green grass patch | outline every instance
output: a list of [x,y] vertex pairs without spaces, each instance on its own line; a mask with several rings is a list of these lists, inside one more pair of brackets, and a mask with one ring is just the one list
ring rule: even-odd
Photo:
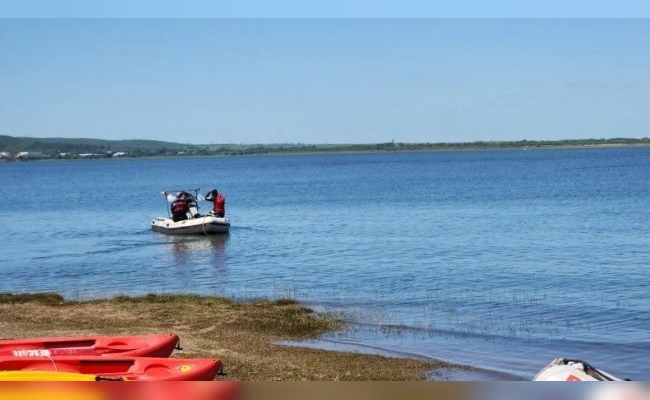
[[61,295],[57,293],[47,293],[25,294],[0,293],[0,304],[13,304],[34,303],[38,303],[46,305],[57,306],[64,305],[67,303]]

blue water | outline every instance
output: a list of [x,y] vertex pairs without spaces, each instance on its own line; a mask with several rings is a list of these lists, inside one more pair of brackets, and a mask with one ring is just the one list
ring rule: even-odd
[[[650,270],[650,148],[601,149],[390,153],[61,161],[0,163],[0,222],[0,292],[30,292],[57,291],[70,300],[153,293],[195,293],[245,299],[292,297],[319,311],[340,313],[350,323],[348,331],[331,334],[307,345],[442,359],[480,368],[500,379],[530,379],[554,357],[577,357],[623,378],[646,380],[650,377]],[[219,237],[172,237],[150,231],[150,219],[168,213],[161,190],[201,187],[202,194],[215,186],[227,196],[227,214],[232,220],[231,234]]]

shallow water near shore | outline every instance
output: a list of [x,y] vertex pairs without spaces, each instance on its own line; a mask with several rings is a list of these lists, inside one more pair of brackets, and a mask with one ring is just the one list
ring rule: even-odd
[[[293,297],[318,311],[336,313],[349,322],[349,330],[326,335],[318,344],[439,359],[490,371],[496,379],[530,379],[554,357],[579,358],[622,378],[647,381],[650,371],[646,361],[650,355],[650,304],[648,300],[650,241],[650,148],[479,151],[301,155],[283,156],[102,160],[0,163],[1,193],[6,205],[0,209],[1,292],[59,292],[70,300],[151,293],[198,293],[244,299]],[[167,206],[159,191],[197,188],[203,193],[215,187],[225,194],[232,226],[230,235],[209,237],[175,237],[152,232],[149,225],[153,217],[167,215]],[[465,380],[451,373],[448,379]]]

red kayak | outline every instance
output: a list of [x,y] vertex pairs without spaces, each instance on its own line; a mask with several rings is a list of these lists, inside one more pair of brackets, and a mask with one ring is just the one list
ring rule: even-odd
[[116,357],[100,356],[65,356],[43,357],[24,357],[4,356],[0,357],[0,374],[0,378],[3,373],[16,374],[18,370],[35,376],[42,376],[42,380],[59,380],[56,375],[67,376],[74,374],[80,374],[84,376],[93,376],[95,380],[157,381],[212,381],[222,368],[221,360],[141,357],[125,357],[120,355]]
[[169,357],[173,350],[178,348],[179,336],[172,334],[157,335],[113,336],[82,336],[0,340],[0,356],[31,357],[35,356],[92,355],[99,355],[141,357]]

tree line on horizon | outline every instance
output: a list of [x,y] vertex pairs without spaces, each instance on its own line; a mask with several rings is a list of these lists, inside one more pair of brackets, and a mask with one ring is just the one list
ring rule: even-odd
[[266,144],[226,144],[196,145],[150,140],[118,140],[59,138],[31,138],[0,135],[0,151],[5,157],[27,152],[37,152],[48,158],[75,158],[83,154],[84,156],[109,157],[118,153],[127,157],[201,155],[246,155],[284,153],[323,152],[402,151],[481,149],[522,149],[585,146],[650,146],[650,138],[640,138],[578,139],[555,140],[484,141],[464,142],[413,143],[391,142],[368,144],[306,144],[302,143]]

